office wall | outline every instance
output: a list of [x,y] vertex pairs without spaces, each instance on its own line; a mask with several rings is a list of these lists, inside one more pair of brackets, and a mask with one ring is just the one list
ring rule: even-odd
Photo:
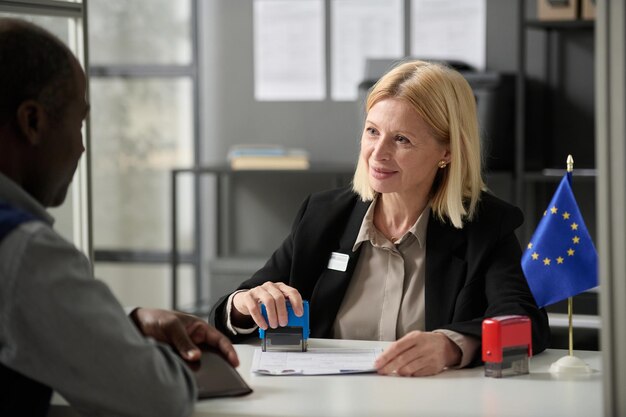
[[205,161],[224,161],[229,145],[240,143],[273,143],[294,147],[302,147],[308,150],[313,161],[345,162],[350,163],[355,159],[360,131],[358,107],[352,102],[258,102],[254,100],[253,74],[253,2],[249,0],[213,0],[204,10],[203,23],[215,38],[206,40],[205,63],[217,68],[206,75],[210,75],[205,91],[207,96],[212,96],[202,116],[212,113],[210,125],[204,125],[203,135],[205,148],[203,153]]
[[[203,129],[203,159],[207,162],[223,162],[229,145],[237,143],[275,143],[293,147],[302,147],[308,149],[313,161],[352,163],[355,159],[360,135],[361,105],[355,102],[336,102],[329,100],[314,102],[258,102],[254,100],[253,75],[253,2],[249,0],[214,0],[210,2],[201,2],[202,15],[200,26],[205,36],[201,51],[205,68],[206,83],[204,88]],[[516,71],[516,54],[517,0],[487,0],[487,68],[496,71]]]
[[[361,127],[362,105],[356,102],[336,102],[329,100],[314,102],[258,102],[254,100],[253,23],[253,2],[249,0],[214,0],[210,2],[201,2],[201,21],[199,26],[202,33],[201,60],[203,68],[203,99],[201,107],[202,159],[206,164],[224,162],[229,145],[240,143],[275,143],[287,146],[307,148],[312,161],[355,164]],[[249,254],[258,248],[262,255],[269,254],[287,232],[302,196],[318,189],[329,187],[329,182],[317,179],[298,181],[296,187],[282,187],[278,197],[274,191],[266,198],[257,190],[261,185],[258,179],[247,184],[245,180],[239,180],[234,201],[245,201],[245,209],[237,208],[238,223],[251,218],[267,218],[267,222],[246,222],[245,234],[242,230],[233,230],[234,250]],[[515,67],[515,54],[511,47],[515,42],[515,0],[488,0],[488,41],[487,60],[489,69],[512,71]],[[212,241],[207,241],[205,247],[210,254],[213,250]],[[281,219],[267,215],[276,211],[282,214]],[[213,195],[214,188],[207,188],[207,194]],[[205,229],[209,234],[212,227],[209,223]],[[502,189],[509,190],[507,184]]]
[[[202,144],[202,160],[207,163],[224,162],[228,147],[237,143],[275,143],[293,147],[303,147],[309,151],[312,161],[353,164],[356,159],[360,134],[361,104],[354,102],[335,102],[328,100],[317,102],[258,102],[254,100],[253,75],[253,2],[249,0],[214,0],[210,2],[202,2],[200,27],[203,33],[203,43],[200,50],[204,69],[203,100],[201,114]],[[288,231],[297,203],[289,199],[299,199],[308,192],[325,186],[323,181],[299,181],[295,192],[284,186],[278,196],[273,192],[264,202],[258,180],[247,185],[243,179],[238,185],[246,206],[238,216],[251,217],[279,211],[282,219],[272,218],[267,224],[252,221],[245,231],[234,231],[233,242],[245,241],[244,247],[240,247],[246,254],[259,247],[260,255],[268,254]],[[517,65],[518,0],[487,0],[487,70],[515,73]],[[565,134],[559,134],[553,148],[563,149],[567,147],[579,155],[580,166],[585,166],[588,159],[593,159],[593,150],[579,146],[592,126],[588,122],[593,116],[593,93],[580,81],[593,79],[593,74],[585,69],[566,81],[568,89],[577,83],[582,85],[567,99],[568,107],[557,109],[557,120],[567,119],[569,111],[576,111],[576,120],[571,121],[574,127]],[[581,68],[580,62],[592,58],[593,50],[588,40],[575,37],[564,37],[563,65],[567,68]],[[528,40],[538,46],[529,53],[530,73],[539,83],[545,69],[541,34],[533,33]],[[510,197],[511,187],[505,178],[490,184],[492,189],[506,199]],[[528,1],[528,16],[534,15],[535,2]],[[541,158],[552,161],[551,155],[541,154]],[[540,102],[542,97],[532,97]],[[530,108],[537,108],[531,101]]]

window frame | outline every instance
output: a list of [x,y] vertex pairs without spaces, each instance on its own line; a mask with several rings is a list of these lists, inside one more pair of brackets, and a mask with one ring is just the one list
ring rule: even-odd
[[[194,166],[199,164],[200,146],[200,91],[199,68],[200,63],[199,54],[198,9],[198,0],[188,0],[190,4],[190,25],[191,59],[188,64],[104,64],[90,65],[88,69],[89,77],[102,79],[111,78],[133,79],[154,78],[187,78],[191,81],[192,95],[192,157]],[[155,250],[127,249],[123,248],[115,249],[101,249],[94,247],[94,263],[149,265],[155,265],[170,266],[171,249]],[[194,249],[189,253],[180,254],[180,262],[186,266],[194,267],[194,280],[197,284],[201,278],[201,268],[195,268],[195,258],[202,250],[202,240],[200,236],[196,236],[192,242]],[[201,212],[198,201],[193,206],[194,224],[201,224]],[[200,192],[200,182],[193,180],[193,193],[197,196]],[[176,289],[170,289],[171,293],[176,294]],[[170,218],[165,218],[164,223],[165,225]]]

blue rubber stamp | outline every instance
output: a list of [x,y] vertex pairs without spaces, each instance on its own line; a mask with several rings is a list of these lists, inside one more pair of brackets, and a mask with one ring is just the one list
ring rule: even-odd
[[[309,334],[309,306],[308,301],[303,301],[303,315],[297,318],[290,304],[287,300],[286,306],[288,315],[288,324],[284,327],[278,327],[275,329],[269,328],[265,330],[259,328],[259,336],[262,341],[262,351],[273,350],[306,351],[307,349]],[[267,322],[267,314],[265,305],[261,305],[261,311],[263,316]]]

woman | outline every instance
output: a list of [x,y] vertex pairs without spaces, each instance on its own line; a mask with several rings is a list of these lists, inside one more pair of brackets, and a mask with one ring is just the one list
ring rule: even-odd
[[[297,315],[302,313],[302,298],[310,301],[311,337],[381,340],[394,341],[375,363],[379,373],[412,376],[437,374],[448,367],[462,367],[480,362],[481,322],[486,317],[514,314],[528,315],[532,321],[534,353],[546,348],[550,336],[546,313],[537,307],[520,269],[521,249],[514,230],[524,222],[520,210],[485,192],[481,174],[481,154],[474,95],[466,80],[457,72],[439,64],[414,61],[397,66],[379,80],[368,95],[366,106],[367,114],[361,141],[361,151],[351,189],[334,190],[311,195],[304,203],[296,217],[291,233],[263,267],[233,293],[219,301],[211,314],[216,326],[234,339],[257,329],[287,325],[285,300],[289,300]],[[260,303],[267,307],[269,324],[260,313]]]

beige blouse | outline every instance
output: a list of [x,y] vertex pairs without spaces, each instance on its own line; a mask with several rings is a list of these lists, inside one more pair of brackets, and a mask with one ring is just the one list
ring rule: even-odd
[[[392,243],[376,228],[373,221],[375,208],[377,201],[377,197],[370,206],[364,218],[352,251],[355,251],[362,245],[361,252],[348,288],[335,320],[333,334],[335,338],[346,339],[394,341],[415,330],[425,331],[425,268],[427,228],[430,211],[429,206],[424,210],[415,223],[400,239]],[[473,358],[479,346],[477,339],[448,330],[434,330],[443,333],[459,346],[462,352],[460,367],[467,365]]]

